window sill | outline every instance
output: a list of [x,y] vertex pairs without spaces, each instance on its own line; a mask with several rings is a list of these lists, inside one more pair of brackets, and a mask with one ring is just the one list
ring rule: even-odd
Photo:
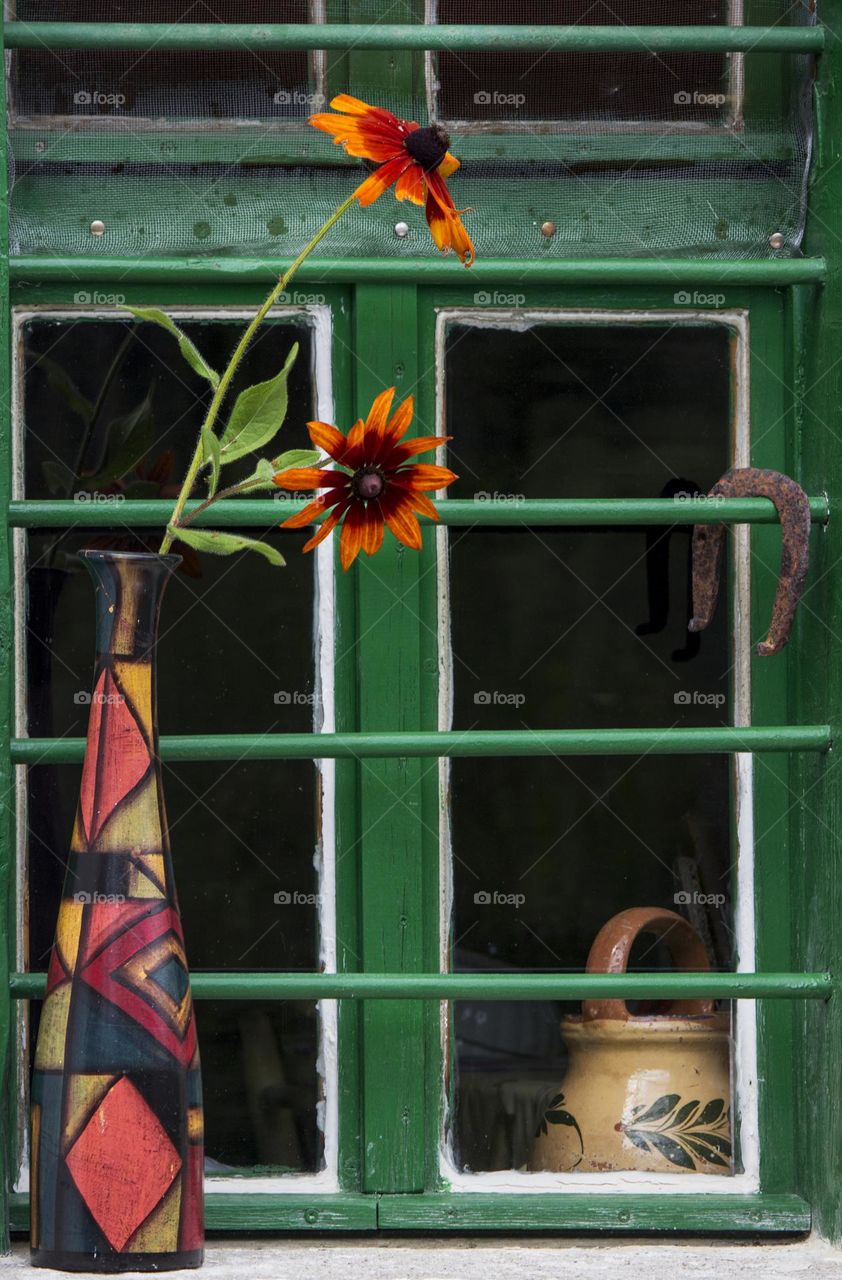
[[[250,1243],[210,1242],[202,1271],[169,1272],[173,1276],[200,1276],[205,1280],[238,1280],[245,1275],[276,1280],[299,1280],[302,1275],[318,1274],[321,1280],[394,1280],[396,1275],[423,1278],[434,1273],[437,1280],[521,1280],[525,1274],[537,1280],[556,1280],[561,1273],[575,1274],[578,1280],[613,1280],[645,1274],[648,1280],[673,1280],[678,1272],[687,1277],[752,1280],[839,1280],[841,1253],[819,1239],[786,1243],[753,1244],[713,1243],[688,1240],[683,1243],[646,1241],[638,1243],[564,1241],[480,1240],[441,1241],[437,1239],[402,1241],[391,1239],[291,1241],[287,1238]],[[0,1278],[32,1277],[26,1245],[16,1244],[11,1255],[0,1258]],[[38,1276],[59,1276],[64,1273],[42,1270]]]

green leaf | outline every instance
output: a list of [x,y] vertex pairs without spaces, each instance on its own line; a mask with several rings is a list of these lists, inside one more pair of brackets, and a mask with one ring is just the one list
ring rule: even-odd
[[221,464],[220,457],[220,441],[211,429],[203,428],[201,432],[201,436],[203,451],[204,463],[209,464],[211,469],[208,481],[208,496],[213,497],[216,492],[218,484]]
[[180,353],[193,370],[208,381],[215,390],[219,383],[219,375],[209,366],[193,343],[165,312],[157,308],[139,308],[130,307],[126,308],[138,319],[154,323],[165,329],[177,339]]
[[175,538],[198,550],[218,555],[228,555],[245,550],[255,551],[266,558],[272,564],[283,568],[285,560],[275,548],[267,543],[235,534],[170,526],[170,531]]
[[228,423],[221,437],[221,461],[223,465],[265,446],[275,435],[282,425],[286,414],[288,398],[287,381],[289,371],[298,353],[298,343],[294,345],[281,372],[272,379],[245,389],[237,398]]
[[273,473],[286,469],[316,466],[320,462],[321,455],[318,450],[306,449],[292,449],[281,454],[270,462]]

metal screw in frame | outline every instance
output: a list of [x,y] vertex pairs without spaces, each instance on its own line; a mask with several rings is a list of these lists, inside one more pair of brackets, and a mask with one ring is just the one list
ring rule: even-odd
[[409,225],[405,222],[399,222],[394,225],[394,233],[397,238],[402,239],[406,238],[408,235],[410,230]]
[[101,237],[105,232],[105,223],[99,219],[94,219],[90,225],[90,233],[96,237]]
[[541,226],[541,234],[546,238],[552,238],[556,233],[557,228],[555,223],[551,221],[545,221]]
[[774,250],[780,250],[784,248],[786,243],[784,235],[780,232],[773,232],[769,238],[769,245]]

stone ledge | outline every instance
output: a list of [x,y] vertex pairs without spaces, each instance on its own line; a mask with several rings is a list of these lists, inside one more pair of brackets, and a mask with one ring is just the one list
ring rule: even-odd
[[[717,1280],[842,1280],[842,1252],[819,1240],[743,1245],[694,1240],[621,1242],[570,1240],[406,1239],[339,1240],[274,1238],[253,1242],[213,1241],[208,1245],[202,1270],[169,1272],[171,1277],[199,1277],[203,1280],[513,1280],[636,1280],[676,1280],[676,1276]],[[0,1280],[58,1277],[67,1273],[30,1268],[26,1246],[16,1244],[10,1256],[0,1257]]]

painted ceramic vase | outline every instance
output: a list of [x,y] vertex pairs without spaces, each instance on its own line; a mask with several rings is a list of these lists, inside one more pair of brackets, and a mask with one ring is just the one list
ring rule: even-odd
[[31,1242],[34,1265],[89,1271],[158,1270],[198,1266],[203,1258],[203,1117],[196,1031],[169,845],[157,739],[155,650],[162,593],[180,557],[89,550],[80,553],[96,588],[97,653],[80,796],[39,1027],[32,1084]]
[[[655,1173],[732,1173],[730,1102],[730,1043],[728,1014],[717,1013],[711,1000],[660,1002],[668,1011],[644,1016],[630,1015],[624,1000],[583,1001],[582,1015],[563,1018],[562,1033],[568,1053],[568,1070],[556,1093],[545,1100],[529,1162],[530,1171],[575,1172],[641,1171]],[[625,972],[634,940],[642,933],[654,934],[668,942],[676,968],[691,971],[708,970],[709,962],[702,940],[685,918],[669,910],[637,908],[622,912],[607,923],[596,937],[588,959],[587,972]]]

